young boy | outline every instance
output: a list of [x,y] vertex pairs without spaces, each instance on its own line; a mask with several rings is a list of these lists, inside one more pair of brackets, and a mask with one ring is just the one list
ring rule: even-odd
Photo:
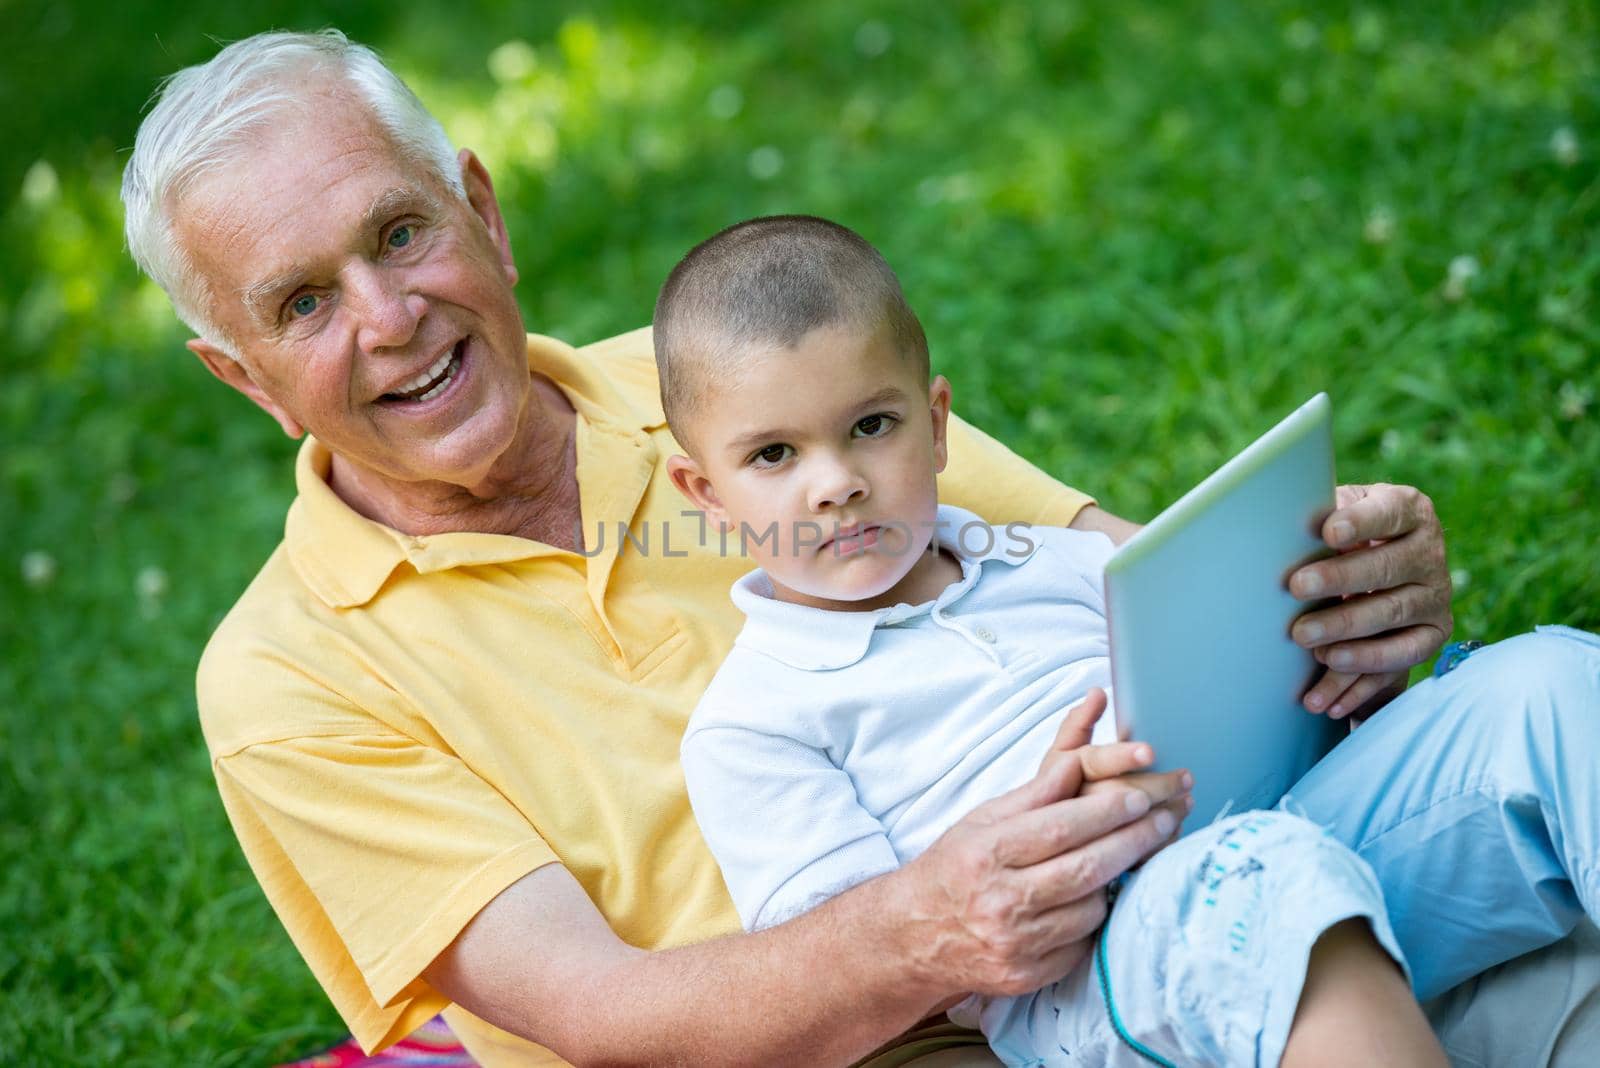
[[[943,469],[950,385],[930,374],[925,336],[887,263],[855,233],[817,218],[777,217],[735,225],[694,249],[667,278],[655,314],[655,341],[666,416],[686,455],[668,463],[675,485],[760,566],[731,591],[748,622],[694,714],[681,747],[692,805],[747,929],[769,927],[913,858],[976,805],[1031,778],[1071,708],[1078,745],[1115,738],[1099,689],[1110,682],[1100,574],[1113,546],[1105,536],[1061,529],[989,526],[973,514],[937,505],[936,476]],[[1444,1064],[1443,1056],[1415,1004],[1376,879],[1365,862],[1310,823],[1283,812],[1249,812],[1221,820],[1157,854],[1124,884],[1094,954],[1058,983],[1020,998],[967,998],[950,1015],[979,1025],[1006,1064]]]

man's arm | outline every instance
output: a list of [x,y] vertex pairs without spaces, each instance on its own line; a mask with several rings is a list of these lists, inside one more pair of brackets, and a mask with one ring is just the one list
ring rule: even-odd
[[[423,973],[434,988],[488,1022],[546,1046],[576,1064],[805,1065],[848,1064],[968,991],[1016,995],[1057,979],[1081,959],[1106,910],[1100,888],[1166,839],[1176,822],[1169,808],[1150,809],[1152,794],[1132,786],[1078,798],[1082,769],[1071,755],[1046,767],[1031,782],[976,809],[909,865],[860,885],[800,917],[768,930],[652,953],[629,946],[616,936],[570,874],[557,864],[538,869],[495,897]],[[1180,793],[1176,776],[1154,781],[1155,800],[1166,802]]]
[[[1453,626],[1450,603],[1452,593],[1442,529],[1429,498],[1414,487],[1377,484],[1338,487],[1336,509],[1325,519],[1321,534],[1337,556],[1301,567],[1290,577],[1290,591],[1301,600],[1341,599],[1336,605],[1303,614],[1295,623],[1292,637],[1329,668],[1301,700],[1308,710],[1338,717],[1369,712],[1404,690],[1408,669],[1434,655],[1448,638]],[[1119,545],[1140,527],[1090,504],[1071,523],[1072,528],[1102,532]]]
[[1115,544],[1120,545],[1141,529],[1141,526],[1121,518],[1093,504],[1089,504],[1080,509],[1070,523],[1071,528],[1083,531],[1103,533]]

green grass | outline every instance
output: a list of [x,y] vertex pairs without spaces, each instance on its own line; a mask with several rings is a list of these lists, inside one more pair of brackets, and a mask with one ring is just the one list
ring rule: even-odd
[[[1333,393],[1342,478],[1414,482],[1430,491],[1449,531],[1459,635],[1499,638],[1544,620],[1600,628],[1597,498],[1600,464],[1600,14],[1587,2],[1370,6],[1226,3],[898,5],[821,0],[775,11],[771,4],[597,4],[570,15],[552,5],[450,4],[403,14],[376,3],[278,4],[270,16],[139,2],[96,10],[41,4],[7,8],[22,32],[0,81],[6,254],[0,261],[0,536],[0,1050],[20,1064],[262,1064],[331,1039],[340,1026],[250,879],[216,800],[194,716],[191,673],[205,637],[279,537],[293,450],[267,419],[205,376],[156,292],[124,262],[114,182],[154,78],[213,50],[203,35],[339,22],[386,51],[459,139],[482,150],[510,215],[528,327],[581,343],[646,323],[660,277],[690,244],[740,217],[779,211],[819,212],[861,229],[896,264],[964,413],[1121,514],[1145,519],[1314,390]],[[1458,256],[1477,265],[1455,293],[1446,281]]]

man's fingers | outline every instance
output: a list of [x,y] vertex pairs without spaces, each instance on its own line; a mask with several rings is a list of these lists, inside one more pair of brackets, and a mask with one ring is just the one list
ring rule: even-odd
[[1035,865],[1079,848],[1146,815],[1154,804],[1150,795],[1141,789],[1117,787],[1100,791],[1091,796],[1069,798],[1011,816],[995,844],[995,856],[1005,866],[1019,868]]
[[1033,779],[979,806],[974,812],[982,811],[989,817],[1002,819],[1076,796],[1083,784],[1080,750],[1069,752],[1052,752],[1047,755]]
[[1149,798],[1152,806],[1165,803],[1186,793],[1193,787],[1193,777],[1185,768],[1172,771],[1136,773],[1122,775],[1114,779],[1086,783],[1079,796],[1097,796],[1102,792],[1118,790],[1137,789]]
[[1409,627],[1374,638],[1340,643],[1316,649],[1316,658],[1332,669],[1349,674],[1384,674],[1406,670],[1430,657],[1443,646],[1449,631],[1437,625],[1424,624]]
[[1325,520],[1322,529],[1324,540],[1335,549],[1348,549],[1369,541],[1379,541],[1391,539],[1436,521],[1431,499],[1413,486],[1374,484],[1360,487],[1342,487],[1337,499],[1339,506]]
[[1095,687],[1090,689],[1084,698],[1069,709],[1059,729],[1049,752],[1063,752],[1077,749],[1090,744],[1094,727],[1105,710],[1107,701],[1103,688]]
[[1360,711],[1371,701],[1379,695],[1404,686],[1404,675],[1371,674],[1359,676],[1328,708],[1327,713],[1332,719],[1341,719]]
[[1178,840],[1182,833],[1182,822],[1194,808],[1194,799],[1190,793],[1166,803],[1163,807],[1173,814],[1178,824],[1172,832],[1139,860],[1137,864],[1142,864],[1160,851]]
[[1441,603],[1438,590],[1416,583],[1407,584],[1349,598],[1320,609],[1306,612],[1296,619],[1291,632],[1294,641],[1305,648],[1311,649],[1341,641],[1368,637],[1409,625],[1424,623],[1442,624],[1448,614],[1448,602]]
[[1331,718],[1338,719],[1360,712],[1377,697],[1402,691],[1407,681],[1407,671],[1371,674],[1355,674],[1330,670],[1302,697],[1302,704],[1309,711],[1316,713],[1326,712]]
[[1431,563],[1423,534],[1415,533],[1306,564],[1292,574],[1289,585],[1290,592],[1300,599],[1313,599],[1365,593],[1421,580],[1428,575]]
[[1349,688],[1361,676],[1357,674],[1327,670],[1302,697],[1302,704],[1309,712],[1322,713],[1332,706]]
[[1119,742],[1096,746],[1084,746],[1078,753],[1081,762],[1083,778],[1086,783],[1116,778],[1146,769],[1154,760],[1154,752],[1148,744],[1140,742]]
[[1034,884],[1033,900],[1043,908],[1051,904],[1068,902],[1105,885],[1159,847],[1177,828],[1179,819],[1170,808],[1161,806],[1139,819],[1102,835],[1078,848],[1034,865],[1025,874]]

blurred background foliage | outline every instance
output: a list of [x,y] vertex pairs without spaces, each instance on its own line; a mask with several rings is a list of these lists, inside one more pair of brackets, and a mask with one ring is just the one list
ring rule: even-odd
[[1459,636],[1502,637],[1544,620],[1600,628],[1596,493],[1600,480],[1600,13],[1591,2],[1380,4],[1261,2],[653,3],[345,2],[226,5],[146,0],[99,4],[3,0],[9,50],[0,72],[0,201],[8,247],[0,262],[0,643],[0,1050],[24,1063],[265,1064],[327,1041],[340,1026],[255,888],[217,804],[193,710],[192,669],[208,633],[276,542],[291,489],[291,442],[190,358],[163,297],[125,261],[116,184],[145,102],[160,77],[258,29],[337,26],[379,48],[496,177],[522,270],[521,299],[529,328],[582,343],[646,323],[662,275],[689,245],[741,217],[781,211],[818,212],[858,228],[895,263],[963,413],[1118,513],[1144,520],[1317,388],[1333,393],[1342,479],[1409,481],[1430,491],[1449,531]]

